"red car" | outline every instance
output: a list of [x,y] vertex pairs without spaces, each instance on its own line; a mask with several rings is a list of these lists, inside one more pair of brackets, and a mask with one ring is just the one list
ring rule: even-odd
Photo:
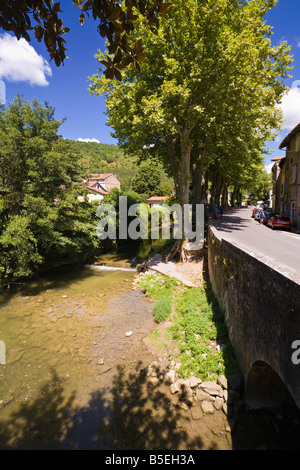
[[274,216],[269,218],[267,222],[267,226],[272,228],[273,229],[278,228],[291,230],[292,226],[292,223],[289,217],[281,215],[276,215]]
[[252,212],[252,213],[251,217],[254,218],[255,218],[255,215],[263,209],[255,207]]

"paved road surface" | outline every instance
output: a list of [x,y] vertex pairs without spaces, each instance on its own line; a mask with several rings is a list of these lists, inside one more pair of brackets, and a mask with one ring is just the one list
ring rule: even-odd
[[241,208],[232,210],[224,214],[222,218],[212,222],[221,237],[229,241],[234,245],[244,249],[248,253],[259,258],[259,259],[296,282],[300,284],[300,234],[295,232],[289,232],[282,230],[272,230],[265,225],[261,225],[251,217],[252,208]]

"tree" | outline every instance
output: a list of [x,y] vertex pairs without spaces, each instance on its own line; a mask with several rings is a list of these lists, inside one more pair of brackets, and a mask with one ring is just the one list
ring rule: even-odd
[[55,110],[47,102],[44,106],[36,100],[29,102],[18,95],[7,108],[0,108],[0,286],[10,282],[15,278],[27,276],[41,265],[53,266],[57,263],[74,261],[92,255],[97,246],[95,208],[88,204],[80,203],[77,196],[82,192],[80,188],[81,172],[76,160],[76,154],[72,145],[57,135],[61,122],[54,117]]
[[168,182],[163,182],[165,183],[161,183],[160,188],[160,193],[163,197],[164,196],[170,197],[174,195],[174,189],[172,185]]
[[146,162],[142,162],[132,180],[131,185],[131,189],[137,193],[143,195],[145,195],[146,199],[150,197],[155,195],[159,195],[160,190],[161,178],[159,169],[151,162],[147,161]]
[[248,187],[246,188],[248,192],[249,199],[248,199],[251,204],[256,204],[259,199],[267,203],[269,198],[269,190],[272,185],[272,174],[267,173],[266,169],[257,168],[255,174],[255,178],[251,181],[249,183]]
[[[108,123],[114,130],[114,135],[129,154],[139,154],[141,159],[158,158],[173,177],[177,197],[183,205],[189,202],[191,185],[196,185],[209,173],[218,183],[220,189],[226,180],[235,185],[243,167],[243,174],[253,161],[259,162],[265,141],[274,137],[273,129],[278,129],[281,116],[276,107],[286,89],[283,83],[290,69],[291,58],[288,54],[289,48],[286,43],[273,48],[270,41],[271,29],[263,19],[267,11],[276,4],[276,0],[250,0],[244,3],[237,0],[208,1],[190,0],[173,0],[166,20],[162,19],[156,36],[145,28],[141,17],[136,21],[134,36],[143,36],[143,43],[148,52],[147,61],[141,63],[139,70],[126,69],[123,73],[123,81],[119,83],[96,74],[90,78],[90,91],[95,94],[102,94],[106,96]],[[98,53],[98,62],[103,63],[103,54]],[[192,183],[192,168],[197,176]]]
[[[72,4],[81,10],[79,19],[82,25],[85,21],[85,15],[92,15],[93,19],[99,21],[98,28],[100,35],[108,40],[110,54],[114,54],[114,58],[103,62],[106,67],[106,76],[120,78],[120,70],[129,65],[138,66],[138,62],[146,56],[140,41],[131,41],[129,34],[134,28],[135,12],[140,12],[149,28],[153,31],[158,25],[158,18],[166,16],[169,5],[165,0],[124,0],[120,2],[116,0],[74,0]],[[71,30],[63,25],[63,21],[59,14],[63,13],[60,1],[54,3],[52,0],[0,0],[1,11],[0,20],[0,27],[7,31],[12,31],[19,40],[21,36],[30,42],[29,31],[33,31],[36,38],[39,42],[44,41],[51,60],[54,59],[57,66],[61,65],[66,58],[66,41],[63,36]]]

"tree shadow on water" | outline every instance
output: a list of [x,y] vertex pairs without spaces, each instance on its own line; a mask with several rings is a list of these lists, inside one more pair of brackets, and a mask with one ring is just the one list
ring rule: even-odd
[[198,450],[202,448],[203,444],[200,437],[193,438],[189,436],[183,423],[184,418],[181,409],[173,404],[168,391],[162,381],[156,386],[152,385],[147,376],[147,370],[138,363],[135,369],[128,372],[122,366],[117,366],[116,373],[111,390],[103,389],[94,392],[86,406],[75,406],[75,394],[66,397],[63,382],[54,371],[48,382],[42,386],[36,399],[29,402],[22,403],[17,410],[13,410],[8,418],[0,417],[0,450],[162,450]]
[[137,364],[136,370],[125,376],[124,368],[118,367],[118,373],[115,380],[112,399],[109,405],[112,419],[107,423],[102,424],[98,434],[104,449],[111,450],[156,450],[201,449],[202,445],[200,438],[191,439],[180,425],[182,417],[179,409],[172,404],[170,397],[162,384],[154,387],[147,377],[147,369],[141,368],[141,364]]
[[200,438],[190,438],[187,433],[182,427],[180,409],[173,406],[169,396],[161,382],[158,386],[153,386],[147,378],[147,370],[138,363],[135,369],[127,373],[121,366],[117,366],[117,373],[113,383],[112,395],[105,399],[102,391],[94,393],[87,407],[78,411],[75,421],[80,422],[90,422],[90,429],[95,428],[95,423],[91,424],[92,415],[97,419],[96,443],[94,434],[93,442],[87,442],[82,432],[76,434],[82,441],[76,443],[73,435],[72,442],[72,448],[83,448],[87,450],[92,447],[104,450],[190,450],[201,449],[203,445]]
[[61,380],[53,370],[51,378],[47,383],[43,385],[38,396],[34,401],[22,403],[17,411],[13,411],[8,418],[0,421],[0,450],[59,450],[71,424],[71,420],[69,412],[75,397],[72,394],[67,400],[64,396],[64,388]]

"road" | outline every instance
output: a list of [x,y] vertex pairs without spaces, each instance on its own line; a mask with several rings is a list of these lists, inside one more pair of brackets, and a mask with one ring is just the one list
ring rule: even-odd
[[212,221],[211,225],[215,227],[220,237],[243,249],[248,253],[256,257],[274,269],[280,272],[300,285],[300,233],[284,231],[285,230],[272,230],[265,225],[261,225],[251,217],[252,208],[248,208],[235,209],[231,210],[224,214],[222,218]]

